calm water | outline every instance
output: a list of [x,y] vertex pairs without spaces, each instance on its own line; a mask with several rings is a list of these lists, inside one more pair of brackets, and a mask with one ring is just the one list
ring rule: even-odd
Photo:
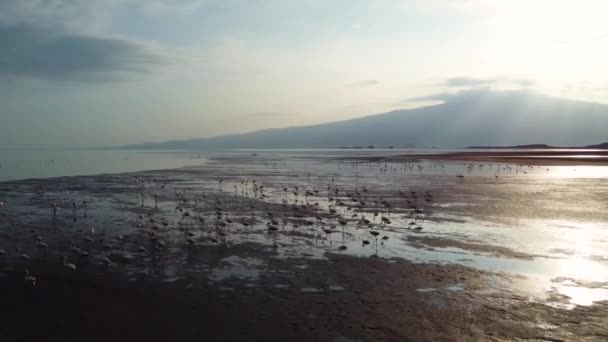
[[297,156],[318,156],[391,154],[420,153],[434,153],[441,150],[334,150],[295,149],[255,150],[207,151],[179,151],[127,150],[63,149],[59,150],[49,149],[0,149],[0,181],[83,175],[91,175],[109,173],[118,173],[165,169],[172,169],[187,166],[198,166],[204,164],[209,156],[239,156],[257,154],[271,155],[278,158]]
[[[327,185],[339,186],[345,202],[344,191],[367,187],[371,191],[362,198],[369,203],[387,198],[396,208],[407,206],[398,191],[416,190],[421,195],[427,191],[435,196],[432,203],[424,204],[424,218],[414,223],[424,226],[420,232],[410,229],[412,215],[392,213],[390,230],[377,223],[375,227],[388,239],[378,244],[362,245],[364,239],[373,240],[369,229],[352,219],[347,235],[336,234],[333,241],[316,227],[297,228],[301,234],[268,234],[265,219],[259,219],[245,229],[235,222],[222,238],[232,245],[258,243],[260,251],[279,245],[272,258],[323,258],[327,252],[364,256],[395,257],[421,263],[459,264],[486,271],[516,275],[509,283],[496,285],[543,300],[553,294],[568,296],[570,305],[588,305],[608,298],[608,220],[606,203],[608,166],[526,166],[433,161],[425,161],[413,164],[393,163],[356,163],[331,157],[417,153],[440,153],[444,150],[234,150],[221,152],[138,151],[16,151],[2,155],[2,178],[9,179],[190,167],[186,169],[149,173],[141,188],[133,186],[132,177],[85,177],[69,183],[58,180],[19,184],[0,195],[5,211],[15,222],[0,222],[0,231],[5,230],[7,237],[25,233],[23,247],[31,249],[30,254],[39,253],[29,233],[17,227],[37,227],[51,245],[52,238],[65,239],[79,231],[87,231],[90,225],[105,236],[142,234],[135,228],[136,212],[165,221],[169,226],[161,237],[172,253],[163,266],[155,269],[172,281],[184,276],[184,259],[193,257],[185,247],[184,232],[175,228],[178,223],[191,228],[197,241],[205,245],[207,236],[215,233],[214,224],[200,225],[194,215],[185,219],[175,206],[176,191],[184,191],[190,201],[187,208],[211,223],[216,219],[216,200],[223,202],[233,221],[249,220],[249,204],[280,208],[283,201],[294,203],[302,198],[283,189],[320,189],[320,194],[310,196],[307,200],[318,203],[319,210],[327,213],[332,205]],[[210,279],[218,282],[238,274],[251,283],[267,268],[268,260],[234,255],[221,260],[220,267],[205,265],[204,260],[185,263],[197,272],[210,272]],[[260,203],[249,193],[243,194],[246,182],[254,180],[264,185],[266,197]],[[86,199],[89,204],[86,216],[72,222],[71,202]],[[136,274],[149,271],[148,259],[143,258],[123,266],[125,271]],[[529,255],[525,258],[475,249],[475,245],[494,246]],[[456,241],[465,245],[433,246],[424,241]],[[59,218],[50,219],[50,202],[61,207]],[[371,207],[357,211],[358,215],[373,218],[375,209]],[[351,218],[353,211],[342,206],[337,208],[344,217]],[[153,194],[161,196],[157,208],[151,209]],[[146,207],[141,207],[140,191],[145,191]],[[59,224],[62,230],[58,235],[54,224]],[[348,248],[344,251],[336,250],[341,244]],[[0,238],[0,246],[11,244]],[[217,183],[223,177],[223,191]]]
[[[306,157],[355,157],[377,155],[387,156],[402,154],[432,154],[458,152],[471,152],[471,149],[380,149],[368,150],[364,149],[356,150],[332,149],[244,149],[209,151],[198,151],[192,150],[184,151],[122,150],[97,150],[67,149],[63,150],[41,149],[0,149],[0,181],[83,175],[92,175],[110,173],[121,173],[151,170],[172,169],[188,166],[197,166],[204,165],[209,158],[220,157],[239,157],[257,155],[275,159]],[[562,171],[551,174],[572,177],[608,177],[608,167],[578,167],[578,173],[572,173],[572,168],[568,166],[555,169]],[[582,157],[576,154],[582,150],[572,150],[571,158]],[[476,149],[475,152],[485,152],[493,150]],[[504,152],[509,150],[496,150]]]
[[119,150],[74,150],[0,150],[0,181],[82,175],[90,175],[108,173],[119,173],[149,170],[178,168],[185,166],[194,166],[204,164],[206,160],[201,154],[192,152],[170,151],[141,151]]

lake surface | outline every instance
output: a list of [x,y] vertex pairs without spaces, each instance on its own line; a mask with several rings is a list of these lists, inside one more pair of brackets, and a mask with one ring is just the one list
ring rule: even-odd
[[[204,165],[209,158],[234,156],[236,158],[244,156],[259,155],[276,158],[292,158],[305,157],[309,158],[340,157],[385,156],[411,154],[436,154],[466,152],[485,152],[492,151],[507,152],[511,150],[503,149],[498,150],[484,149],[356,149],[352,150],[342,149],[242,149],[207,151],[143,150],[81,149],[0,149],[0,182],[5,181],[35,178],[44,178],[112,173],[119,173],[178,168],[188,166],[197,166]],[[608,167],[586,167],[580,169],[578,174],[574,175],[590,177],[603,176],[608,176]],[[577,159],[581,150],[570,150],[572,154],[570,158]],[[570,175],[570,167],[564,167],[560,175]],[[546,150],[528,150],[541,152]]]
[[334,156],[339,155],[358,156],[376,154],[436,153],[443,150],[398,150],[365,150],[313,149],[235,150],[203,151],[189,150],[185,151],[169,150],[125,150],[103,149],[0,149],[0,181],[84,175],[92,175],[108,173],[118,173],[180,168],[186,166],[195,166],[202,165],[206,162],[208,157],[219,156],[239,156],[259,153],[279,158],[283,157],[306,156],[312,157],[319,156]]
[[[380,301],[370,297],[374,292],[386,298],[388,304],[373,315],[361,317],[366,323],[375,318],[385,324],[386,308],[402,308],[393,301],[401,297],[420,321],[422,307],[442,315],[447,308],[459,314],[472,305],[480,309],[478,319],[488,318],[487,307],[498,307],[490,321],[502,320],[505,312],[528,312],[518,319],[507,318],[504,324],[532,321],[540,332],[548,326],[564,327],[564,336],[573,336],[569,321],[598,317],[604,323],[608,292],[608,167],[603,165],[527,165],[430,159],[426,160],[364,158],[400,154],[446,153],[459,150],[239,150],[206,152],[190,151],[44,151],[3,153],[4,179],[79,175],[83,176],[0,182],[0,285],[13,279],[14,289],[23,291],[23,269],[31,270],[41,291],[57,290],[56,301],[64,304],[63,290],[78,290],[70,308],[90,301],[106,289],[128,286],[140,294],[149,289],[166,293],[144,302],[175,297],[170,290],[194,304],[202,294],[201,312],[221,312],[227,307],[255,310],[245,317],[258,317],[259,307],[245,303],[277,303],[282,308],[314,302],[335,303],[337,296],[346,296],[339,306],[325,303],[318,315],[330,308],[353,314],[362,311],[342,306],[362,303],[365,313]],[[61,257],[66,255],[79,271],[70,274],[61,268]],[[70,312],[48,304],[51,314],[39,319],[53,322],[56,312]],[[127,312],[137,305],[127,301],[119,312]],[[103,282],[87,292],[78,292],[90,283]],[[193,324],[179,321],[181,325],[198,326],[201,320],[198,312]],[[597,324],[597,334],[606,333],[603,324]],[[555,318],[559,309],[560,322],[538,317]],[[215,309],[208,309],[214,300],[220,303]],[[156,311],[179,313],[165,307]],[[506,303],[515,303],[516,308],[505,308]],[[17,297],[8,293],[3,301]]]
[[206,159],[198,153],[174,151],[97,150],[65,149],[67,150],[0,150],[0,181],[4,181],[37,178],[45,178],[80,175],[91,175],[109,173],[119,173],[161,169],[169,169],[195,165],[202,165]]

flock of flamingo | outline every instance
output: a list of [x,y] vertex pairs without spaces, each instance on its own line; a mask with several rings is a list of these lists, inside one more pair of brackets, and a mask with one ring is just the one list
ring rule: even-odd
[[[392,230],[391,224],[396,217],[411,232],[422,232],[425,220],[430,214],[434,199],[430,192],[412,189],[375,191],[371,184],[350,186],[341,184],[331,177],[321,178],[318,184],[299,185],[289,184],[279,185],[249,177],[233,176],[215,179],[216,189],[210,181],[204,189],[172,187],[165,181],[135,177],[129,188],[130,196],[135,195],[136,201],[131,201],[130,210],[136,215],[130,222],[134,231],[124,230],[129,234],[108,234],[107,228],[98,233],[90,224],[78,230],[78,234],[72,234],[70,239],[56,241],[56,246],[46,240],[37,229],[31,229],[34,250],[43,251],[35,256],[45,256],[50,249],[61,255],[60,264],[69,272],[77,272],[83,260],[93,259],[94,263],[108,267],[115,263],[114,258],[124,259],[118,253],[111,254],[126,240],[131,241],[139,254],[162,253],[169,243],[182,244],[183,248],[224,244],[231,233],[254,232],[268,234],[275,250],[281,247],[276,238],[280,234],[304,236],[322,240],[333,246],[332,235],[341,234],[342,241],[336,249],[341,252],[349,248],[345,242],[349,231],[363,232],[361,246],[383,244],[390,236],[384,233]],[[89,210],[95,210],[90,197],[82,198],[65,191],[63,203],[50,201],[50,215],[54,221],[71,221],[75,224],[89,219]],[[423,172],[423,166],[416,163],[383,163],[379,162],[351,163],[339,163],[339,168],[351,167],[356,177],[359,169],[369,168],[378,170],[380,174],[395,172]],[[35,287],[37,280],[27,267],[32,258],[23,248],[17,247],[14,254],[24,263],[24,284]],[[515,172],[512,166],[497,166],[500,172]],[[469,173],[475,166],[483,169],[484,165],[465,164],[465,168]],[[71,215],[63,213],[62,208],[68,208],[71,200]],[[446,166],[438,163],[426,167],[440,169]],[[4,258],[9,253],[4,249],[0,249],[0,257]],[[233,192],[225,189],[227,183],[232,183]],[[268,167],[278,167],[274,164],[264,164]],[[5,203],[1,202],[0,209],[4,209]],[[306,176],[310,184],[310,172]],[[517,173],[523,167],[516,167]],[[457,177],[465,177],[459,173]]]

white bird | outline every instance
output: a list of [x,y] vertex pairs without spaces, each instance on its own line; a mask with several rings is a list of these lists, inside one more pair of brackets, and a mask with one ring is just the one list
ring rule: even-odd
[[72,263],[68,263],[67,260],[68,260],[67,256],[63,256],[63,264],[65,268],[73,272],[77,271],[76,270],[76,266]]
[[25,269],[24,272],[25,272],[24,279],[24,283],[27,285],[31,286],[35,286],[36,284],[36,278],[32,276],[30,276],[29,270]]
[[99,252],[100,256],[99,259],[104,265],[109,266],[111,264],[111,260],[108,257],[104,256],[100,253]]

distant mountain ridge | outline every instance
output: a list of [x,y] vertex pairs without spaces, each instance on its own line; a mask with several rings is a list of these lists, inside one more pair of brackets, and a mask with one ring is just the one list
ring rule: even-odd
[[215,137],[126,146],[127,148],[170,149],[245,148],[338,148],[342,146],[354,146],[397,147],[410,146],[425,147],[508,146],[517,144],[530,145],[541,141],[550,146],[585,146],[591,143],[608,140],[608,105],[560,99],[525,91],[494,92],[490,91],[467,91],[455,95],[445,94],[427,98],[445,101],[441,104],[411,109],[394,111],[343,121],[307,126],[268,129],[248,133],[227,135]]
[[608,149],[608,142],[607,142],[599,144],[594,145],[590,145],[584,147],[586,148],[593,149]]

